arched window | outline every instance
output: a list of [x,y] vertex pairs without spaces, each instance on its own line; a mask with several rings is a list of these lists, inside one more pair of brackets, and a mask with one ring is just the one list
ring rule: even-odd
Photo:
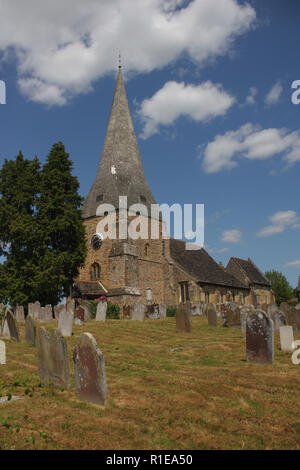
[[94,263],[91,267],[91,279],[92,281],[99,280],[100,278],[101,268],[99,264],[98,263]]

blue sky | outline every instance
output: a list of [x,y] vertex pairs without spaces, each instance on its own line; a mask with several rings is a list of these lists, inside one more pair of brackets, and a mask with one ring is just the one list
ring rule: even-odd
[[81,195],[86,196],[93,182],[101,153],[112,100],[120,48],[126,88],[146,177],[158,203],[205,203],[205,246],[215,260],[226,264],[231,256],[250,258],[263,270],[275,269],[283,272],[294,287],[300,274],[299,238],[300,234],[299,182],[300,170],[300,106],[292,103],[292,82],[300,79],[300,70],[298,56],[300,7],[297,1],[257,0],[246,2],[227,0],[103,0],[39,2],[35,0],[20,3],[15,0],[0,0],[0,80],[5,81],[7,90],[6,105],[0,105],[0,166],[6,158],[14,158],[20,149],[28,159],[37,155],[43,163],[54,141],[63,140],[74,164],[74,174],[79,178]]

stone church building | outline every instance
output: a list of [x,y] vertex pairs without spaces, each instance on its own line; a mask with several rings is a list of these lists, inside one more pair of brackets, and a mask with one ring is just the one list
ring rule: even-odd
[[[250,259],[246,260],[231,258],[226,268],[216,262],[204,249],[186,250],[184,241],[171,238],[164,238],[165,225],[160,214],[155,221],[151,216],[150,205],[157,204],[145,177],[129,108],[120,66],[115,91],[107,130],[99,166],[95,180],[85,201],[82,211],[83,222],[85,226],[88,251],[84,267],[80,269],[79,276],[74,282],[73,295],[85,299],[94,299],[104,295],[112,302],[122,306],[126,304],[132,305],[137,302],[165,304],[170,307],[189,300],[193,304],[213,302],[218,303],[229,299],[242,303],[269,303],[274,302],[270,282]],[[145,239],[120,238],[119,221],[124,219],[124,211],[129,223],[138,217],[147,219],[149,237]],[[117,239],[105,238],[98,228],[104,217],[109,218],[114,208],[118,209],[114,220]],[[129,212],[119,207],[119,196],[127,196],[127,207],[137,204],[142,204],[148,209],[148,215],[137,210]],[[156,239],[150,238],[151,222],[156,226],[158,234]],[[106,210],[99,213],[99,205],[103,205]]]

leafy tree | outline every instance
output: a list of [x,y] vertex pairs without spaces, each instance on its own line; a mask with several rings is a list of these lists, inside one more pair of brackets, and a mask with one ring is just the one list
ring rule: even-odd
[[277,304],[280,305],[280,303],[284,302],[294,297],[294,291],[293,289],[288,282],[286,278],[282,273],[275,270],[271,270],[273,271],[267,271],[265,274],[268,279],[272,282],[272,289],[274,293],[276,301]]
[[78,268],[84,263],[86,255],[85,230],[82,222],[80,209],[83,201],[82,197],[78,194],[79,184],[77,178],[71,174],[72,164],[62,142],[57,142],[52,148],[41,173],[40,196],[37,203],[38,221],[40,236],[39,250],[41,254],[40,266],[38,281],[41,287],[39,300],[43,303],[57,303],[63,296],[67,296],[74,279],[78,274]]

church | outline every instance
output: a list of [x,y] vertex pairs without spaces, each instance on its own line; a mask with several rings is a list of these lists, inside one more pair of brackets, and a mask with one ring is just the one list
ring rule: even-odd
[[[119,67],[112,106],[101,157],[96,177],[82,208],[82,217],[86,232],[87,254],[85,263],[73,285],[74,296],[84,299],[94,299],[104,296],[121,307],[126,304],[131,306],[138,302],[164,304],[171,307],[189,301],[195,305],[201,302],[221,303],[226,300],[232,300],[241,304],[258,303],[272,303],[274,299],[270,282],[252,261],[232,257],[226,268],[216,262],[204,249],[186,250],[184,241],[164,236],[165,226],[161,214],[154,220],[151,216],[151,208],[156,202],[145,177],[124,85],[121,66]],[[124,210],[128,224],[138,217],[148,217],[149,237],[133,239],[119,236],[119,222],[124,219]],[[112,208],[116,208],[114,219],[117,234],[116,238],[104,237],[98,228],[104,218],[109,218]],[[127,207],[142,205],[149,210],[144,214],[120,209],[119,198],[127,195]],[[158,236],[154,239],[150,235],[151,223],[156,225]],[[103,212],[99,211],[99,206],[107,209]]]

